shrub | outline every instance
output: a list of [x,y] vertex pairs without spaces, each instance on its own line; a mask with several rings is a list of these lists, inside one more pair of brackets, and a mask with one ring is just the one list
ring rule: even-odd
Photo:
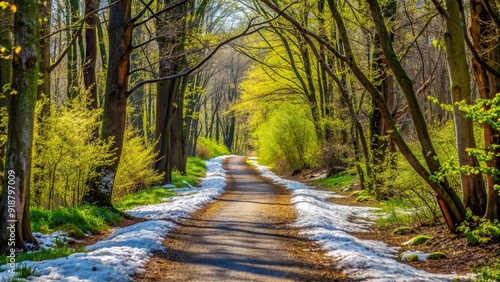
[[[111,147],[111,140],[102,141],[95,137],[94,133],[98,128],[102,110],[88,110],[86,96],[83,96],[73,100],[66,105],[60,105],[50,104],[50,115],[44,117],[41,122],[36,118],[34,141],[33,160],[33,181],[31,197],[31,202],[36,206],[50,209],[62,206],[75,206],[79,204],[84,193],[86,180],[93,175],[96,167],[108,164],[112,158]],[[49,102],[45,100],[38,103],[36,115],[40,115],[41,109]]]
[[129,194],[134,193],[143,188],[152,186],[161,182],[163,175],[157,172],[153,167],[156,157],[154,150],[154,144],[148,144],[131,128],[127,128],[125,135],[125,139],[121,158],[114,183],[113,198],[115,200],[119,199]]
[[457,231],[463,233],[466,238],[471,245],[480,245],[488,243],[492,241],[500,241],[500,224],[498,220],[491,221],[486,219],[480,218],[476,216],[472,216],[472,212],[468,209],[466,219],[457,229]]
[[230,153],[229,149],[224,145],[220,144],[215,141],[214,140],[203,137],[199,137],[197,142],[196,149],[196,155],[201,158],[204,159],[208,159],[213,158],[218,156],[229,155]]
[[266,165],[270,165],[280,172],[298,172],[303,169],[317,165],[318,155],[318,148],[315,128],[307,108],[299,105],[285,103],[271,113],[265,122],[260,125],[255,134],[257,138],[256,144],[259,157],[259,162]]

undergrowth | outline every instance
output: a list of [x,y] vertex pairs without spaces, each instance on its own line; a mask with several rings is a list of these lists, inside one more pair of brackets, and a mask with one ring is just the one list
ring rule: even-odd
[[205,177],[206,171],[205,162],[202,158],[198,157],[190,157],[187,161],[187,173],[185,176],[178,171],[172,171],[172,184],[176,187],[185,187],[187,186],[185,182],[192,186],[196,186],[201,178]]
[[377,211],[380,215],[376,221],[377,226],[384,228],[391,228],[397,226],[419,223],[425,223],[434,222],[436,219],[435,211],[421,205],[416,205],[415,201],[410,201],[404,198],[393,198],[385,201],[380,201],[378,205],[379,210]]
[[477,267],[472,269],[472,272],[476,274],[476,281],[481,282],[485,282],[500,281],[500,258],[495,258],[487,263],[483,266],[481,267]]
[[[70,248],[63,242],[59,242],[55,248],[50,248],[33,251],[18,253],[20,254],[16,254],[16,262],[33,261],[40,261],[60,258],[62,257],[66,257],[74,253],[86,252],[86,248],[75,248],[77,249]],[[10,262],[8,257],[5,255],[0,255],[0,264],[6,264]]]
[[496,219],[492,222],[489,220],[478,217],[473,215],[469,208],[466,215],[466,219],[457,229],[457,231],[463,233],[471,245],[481,245],[486,244],[492,242],[500,242],[500,222]]
[[219,144],[213,140],[207,138],[201,137],[199,137],[197,142],[196,151],[196,155],[201,158],[204,159],[208,159],[216,157],[225,155],[229,155],[230,153],[229,149],[224,145],[223,144]]
[[161,203],[162,199],[176,195],[174,190],[160,187],[152,187],[154,188],[143,189],[138,192],[134,194],[128,195],[123,198],[118,202],[113,205],[119,210],[123,211],[131,209],[136,206],[152,204],[157,204]]
[[357,181],[357,178],[351,175],[342,173],[340,173],[323,179],[319,179],[312,182],[314,186],[319,186],[327,189],[337,191],[345,187],[348,187]]
[[77,238],[83,238],[87,232],[88,233],[96,234],[100,232],[121,224],[121,216],[119,213],[108,208],[93,206],[95,205],[83,205],[73,208],[61,208],[54,210],[47,210],[35,207],[30,209],[30,218],[32,230],[36,232],[47,233],[58,230],[67,232],[69,236]]

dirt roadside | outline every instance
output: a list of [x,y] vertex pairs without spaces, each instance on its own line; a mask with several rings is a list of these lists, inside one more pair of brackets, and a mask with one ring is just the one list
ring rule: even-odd
[[298,230],[289,226],[296,216],[290,201],[291,196],[285,188],[279,187],[264,179],[252,168],[248,165],[244,157],[232,157],[226,160],[225,167],[228,172],[228,186],[225,193],[202,209],[180,222],[180,226],[173,230],[164,242],[166,252],[157,252],[147,265],[146,272],[136,277],[135,281],[332,281],[349,281],[335,269],[335,262],[330,258],[326,257],[317,244],[298,234]]

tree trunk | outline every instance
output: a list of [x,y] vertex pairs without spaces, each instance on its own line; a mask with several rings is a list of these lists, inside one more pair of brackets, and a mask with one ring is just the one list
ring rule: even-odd
[[[89,106],[88,104],[89,109],[98,109],[97,82],[96,75],[97,47],[97,39],[96,28],[97,16],[95,13],[94,15],[88,16],[86,20],[85,33],[85,57],[83,69],[84,85],[86,90],[90,93],[89,97],[90,101]],[[96,0],[85,0],[85,15],[89,14],[97,8]],[[95,133],[96,137],[98,137],[98,132]]]
[[110,9],[110,16],[108,28],[109,50],[110,50],[105,94],[104,99],[104,108],[100,138],[103,140],[113,139],[113,144],[112,148],[115,155],[112,165],[97,168],[97,176],[88,181],[89,191],[83,196],[83,201],[101,206],[107,206],[112,207],[112,197],[113,183],[115,178],[123,147],[125,128],[130,62],[130,55],[132,51],[132,37],[134,25],[131,21],[131,0],[124,0],[114,5]]
[[[40,41],[38,7],[38,1],[19,0],[14,2],[18,9],[14,19],[14,46],[21,46],[21,52],[13,57],[12,80],[11,88],[18,92],[14,94],[8,94],[8,107],[9,117],[5,175],[8,180],[3,182],[2,189],[2,197],[0,201],[0,253],[11,252],[11,248],[24,249],[26,241],[37,244],[37,241],[32,234],[29,217],[31,164],[34,120],[34,113],[39,75],[39,61]],[[14,242],[15,246],[9,243]]]
[[[500,70],[500,49],[497,37],[497,30],[492,22],[491,16],[487,12],[482,1],[478,0],[474,0],[470,2],[471,22],[470,32],[472,36],[475,49],[484,54],[483,55],[494,68]],[[477,60],[473,59],[473,63],[474,73],[480,96],[483,99],[492,99],[498,93],[500,93],[500,80],[488,72]],[[500,197],[497,190],[494,189],[495,185],[500,185],[500,179],[488,173],[487,178],[487,200],[486,209],[484,217],[492,220],[500,218]],[[486,152],[493,150],[493,153],[497,156],[487,163],[488,166],[496,169],[500,169],[500,150],[494,146],[500,144],[500,132],[491,127],[487,122],[483,122],[483,127],[484,139]]]
[[[172,183],[171,174],[176,164],[178,150],[172,146],[179,146],[177,138],[172,136],[174,134],[171,129],[177,130],[178,125],[173,125],[175,120],[174,115],[177,107],[182,104],[184,84],[185,77],[181,77],[159,82],[157,85],[158,89],[157,102],[156,127],[155,138],[159,141],[155,151],[159,154],[159,159],[154,166],[159,172],[164,173],[164,183]],[[186,26],[186,3],[167,12],[157,23],[158,48],[160,59],[159,68],[159,74],[164,77],[175,74],[181,71],[185,64],[184,46]],[[165,0],[163,5],[168,6],[174,2],[170,0]],[[174,132],[181,135],[182,137],[182,132]],[[181,116],[183,111],[181,107]]]
[[[446,7],[449,17],[445,17],[446,31],[445,36],[446,54],[450,79],[450,90],[452,99],[454,116],[458,161],[460,166],[467,166],[478,167],[479,163],[475,157],[469,155],[466,151],[467,148],[476,148],[472,120],[466,117],[464,112],[460,111],[456,103],[463,101],[471,105],[471,99],[470,76],[465,49],[465,41],[461,26],[461,17],[457,0],[446,0]],[[484,188],[484,182],[481,174],[467,174],[461,173],[461,183],[463,194],[463,201],[466,208],[470,208],[474,215],[483,215],[486,208],[486,192]]]
[[[7,111],[7,103],[4,91],[2,90],[5,85],[11,83],[12,75],[12,63],[10,60],[0,59],[0,93],[3,95],[0,95],[0,136],[7,136],[7,131],[6,122],[8,118]],[[10,10],[6,9],[7,10],[0,10],[0,45],[4,47],[8,50],[12,50],[13,28],[13,16]],[[0,173],[0,183],[3,183],[3,173],[5,170],[5,161],[4,163],[6,144],[6,140],[0,140]]]
[[[422,148],[422,154],[429,169],[431,175],[439,171],[440,165],[437,155],[430,137],[424,117],[417,100],[411,79],[408,76],[397,56],[393,48],[391,39],[384,22],[378,1],[374,0],[368,0],[372,17],[374,21],[376,30],[380,40],[383,52],[389,66],[393,72],[395,77],[405,96],[415,128],[419,140]],[[463,221],[465,217],[465,209],[461,200],[455,192],[449,185],[447,181],[443,180],[438,185],[441,187],[436,187],[432,181],[426,181],[443,199],[447,206],[446,209],[450,210],[453,222],[448,222],[449,227],[454,231],[453,226]],[[330,6],[333,7],[333,1],[329,0]],[[383,100],[376,104],[382,104]],[[394,128],[389,129],[394,131]],[[390,115],[390,112],[386,114]]]

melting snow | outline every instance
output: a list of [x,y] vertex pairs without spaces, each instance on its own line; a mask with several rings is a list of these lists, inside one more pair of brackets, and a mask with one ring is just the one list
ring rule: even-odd
[[398,262],[396,258],[399,248],[389,246],[382,242],[371,240],[360,239],[348,233],[355,232],[366,232],[373,223],[375,216],[373,208],[347,206],[330,203],[326,199],[339,196],[332,192],[312,189],[301,183],[280,178],[271,172],[267,167],[258,165],[255,161],[251,161],[264,177],[271,178],[274,182],[284,185],[292,191],[292,201],[298,214],[295,225],[301,228],[303,233],[320,243],[330,256],[334,257],[337,261],[337,266],[352,279],[367,281],[450,281],[456,276],[435,274],[416,269],[408,265]]
[[[223,192],[226,185],[225,178],[225,172],[222,167],[223,156],[206,162],[207,172],[206,178],[202,180],[200,188],[189,188],[179,189],[177,196],[168,198],[161,204],[137,207],[128,212],[137,217],[143,217],[151,220],[132,225],[124,228],[118,228],[106,239],[88,247],[88,253],[77,253],[64,258],[39,262],[23,262],[26,266],[34,268],[39,276],[33,279],[37,281],[115,281],[119,282],[132,281],[133,275],[143,272],[143,268],[151,256],[153,251],[163,249],[162,243],[164,238],[175,225],[172,221],[188,215]],[[8,272],[9,266],[4,264],[0,268],[5,271],[0,272],[0,281],[7,281],[13,277]],[[39,235],[48,246],[55,240],[55,236],[44,237]],[[59,238],[62,234],[56,234]]]

